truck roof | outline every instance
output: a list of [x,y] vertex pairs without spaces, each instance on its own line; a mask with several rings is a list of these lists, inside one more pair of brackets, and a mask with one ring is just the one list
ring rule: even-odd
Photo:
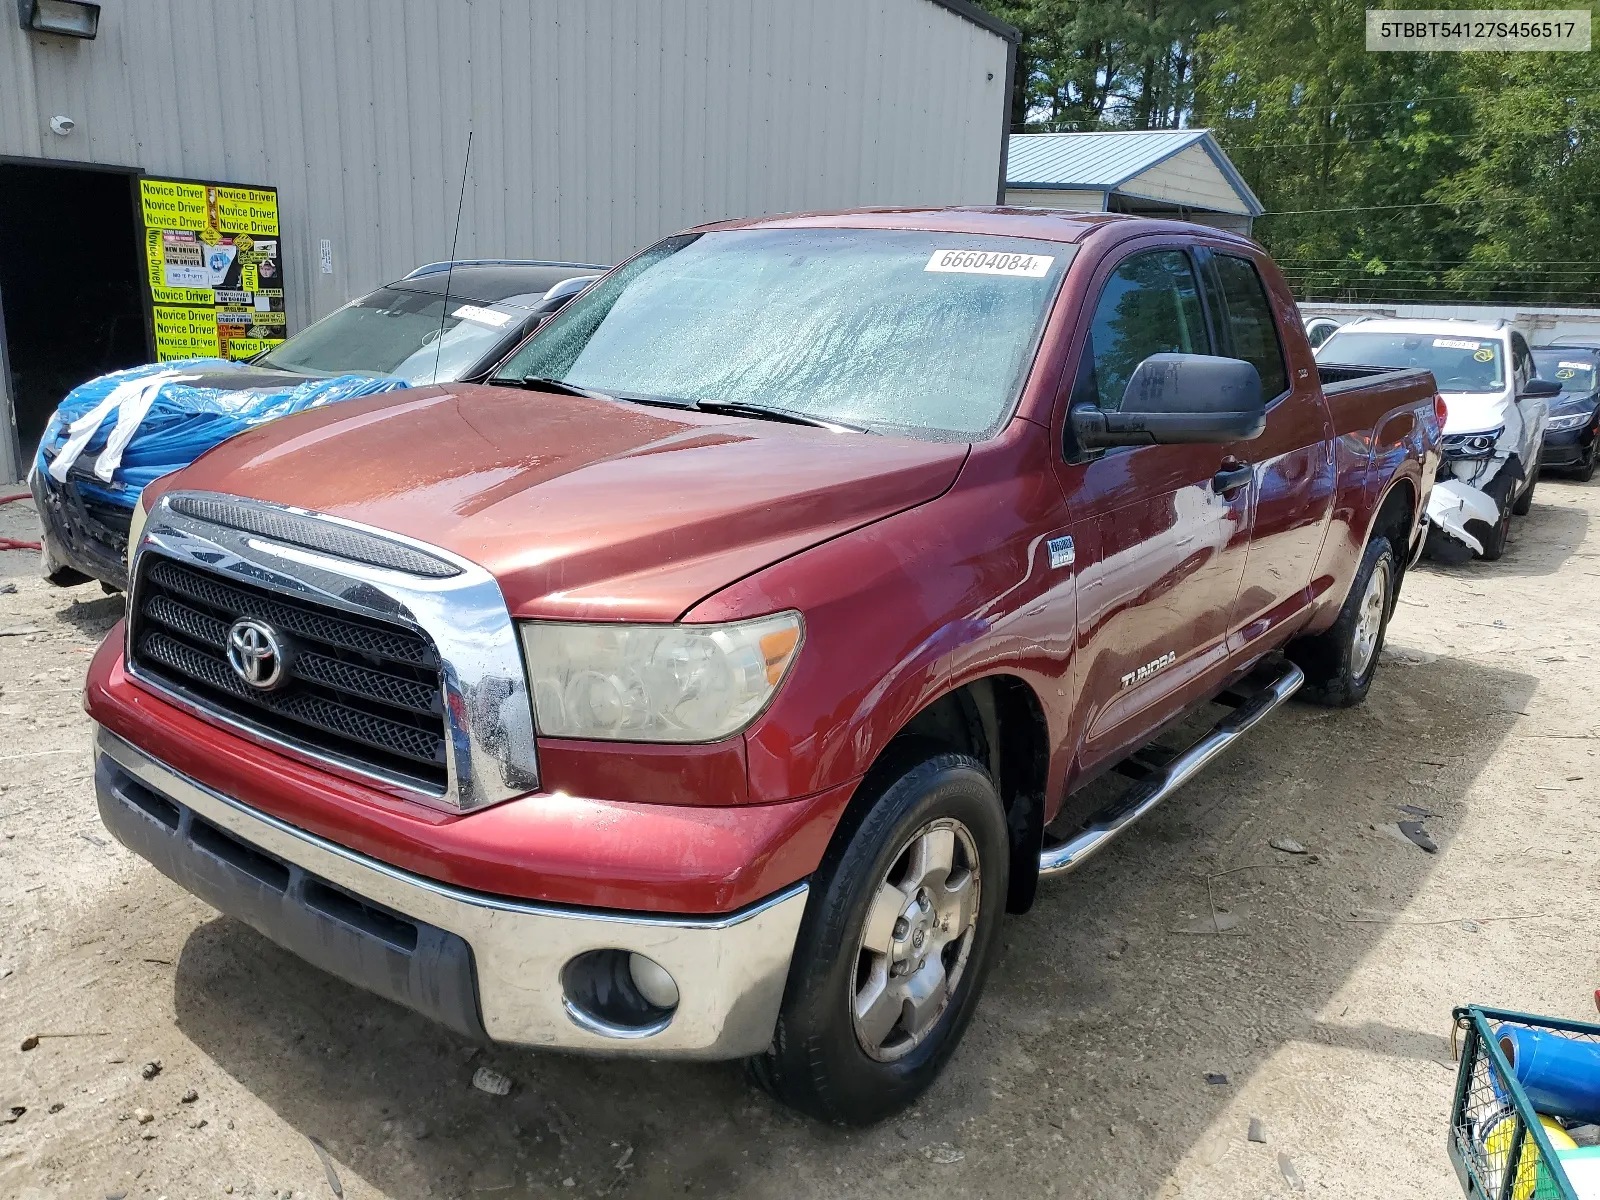
[[1027,207],[968,206],[917,208],[869,208],[789,214],[716,222],[697,227],[695,232],[741,228],[833,228],[896,229],[1015,237],[1076,244],[1095,231],[1114,226],[1129,236],[1139,233],[1200,232],[1253,249],[1257,247],[1251,240],[1210,226],[1117,213],[1086,213]]

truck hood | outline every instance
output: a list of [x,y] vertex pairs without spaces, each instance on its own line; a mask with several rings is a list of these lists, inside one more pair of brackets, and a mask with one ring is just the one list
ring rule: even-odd
[[1509,418],[1514,408],[1514,401],[1509,391],[1487,393],[1441,392],[1447,407],[1447,415],[1443,433],[1451,434],[1484,432],[1509,424]]
[[479,563],[496,576],[514,616],[556,619],[673,621],[707,595],[766,565],[850,530],[934,498],[952,486],[968,446],[857,434],[508,388],[458,384],[359,399],[285,418],[232,438],[164,482],[162,488],[217,491],[324,512],[418,539]]

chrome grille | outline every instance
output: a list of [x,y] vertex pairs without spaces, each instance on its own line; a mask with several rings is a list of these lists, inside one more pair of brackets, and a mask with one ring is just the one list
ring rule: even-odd
[[417,665],[435,666],[437,659],[430,644],[420,634],[398,627],[379,625],[366,620],[335,616],[319,606],[287,602],[275,593],[224,583],[201,572],[172,562],[156,561],[147,577],[150,583],[216,610],[257,616],[286,630],[342,649]]
[[[142,559],[130,640],[136,666],[166,684],[192,693],[207,707],[300,744],[308,749],[442,791],[446,782],[444,719],[437,654],[429,638],[417,631],[233,580],[223,581],[198,568],[153,554]],[[264,621],[295,640],[288,683],[274,691],[261,691],[242,680],[229,664],[225,651],[229,627],[242,616]]]

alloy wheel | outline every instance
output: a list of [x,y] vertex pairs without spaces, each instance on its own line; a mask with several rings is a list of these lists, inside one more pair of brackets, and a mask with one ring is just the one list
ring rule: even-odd
[[854,1030],[861,1048],[878,1062],[899,1060],[927,1038],[949,1007],[965,973],[976,936],[982,870],[975,839],[962,821],[941,817],[914,833],[896,854],[871,900],[858,946],[851,981],[851,1007]]
[[1376,563],[1361,601],[1353,637],[1351,675],[1358,680],[1363,678],[1372,662],[1387,610],[1390,573],[1388,558],[1382,558]]

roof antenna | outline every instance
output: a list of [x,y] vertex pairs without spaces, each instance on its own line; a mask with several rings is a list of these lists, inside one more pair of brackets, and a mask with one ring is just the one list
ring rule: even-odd
[[430,385],[436,384],[446,320],[448,315],[451,280],[456,253],[467,178],[470,166],[470,160],[473,132],[469,129],[460,195],[458,199],[458,208],[452,240],[449,266],[448,264],[439,331],[435,341],[435,361]]

